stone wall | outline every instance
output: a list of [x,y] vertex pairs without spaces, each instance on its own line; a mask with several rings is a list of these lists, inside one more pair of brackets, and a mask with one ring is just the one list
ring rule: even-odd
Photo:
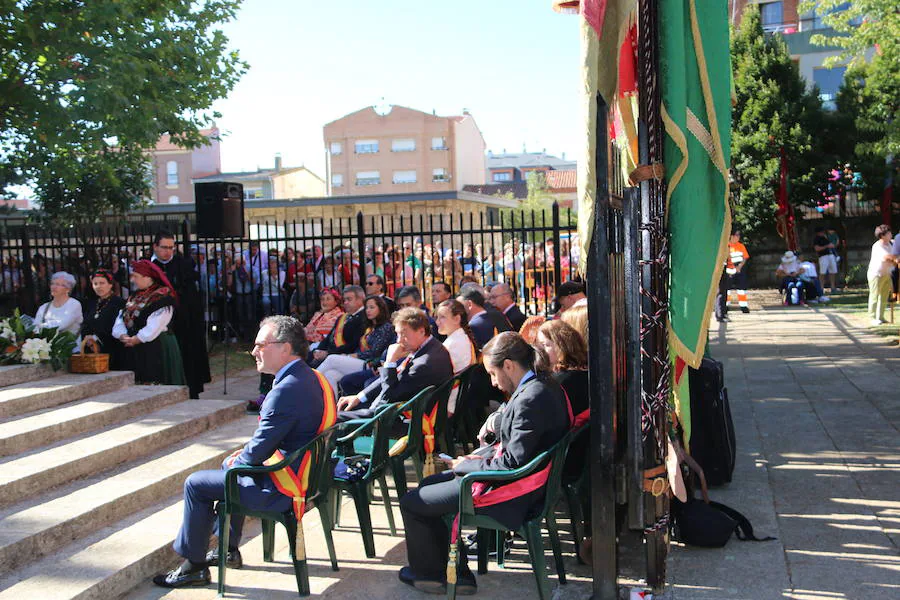
[[[848,267],[852,269],[855,265],[862,265],[853,281],[858,284],[865,282],[865,271],[868,265],[872,245],[875,240],[873,231],[881,222],[880,216],[846,218],[842,221],[826,219],[800,222],[798,233],[801,255],[813,261],[816,255],[812,247],[812,241],[816,227],[833,225],[846,243],[842,256],[838,277],[842,283]],[[749,286],[755,288],[774,287],[777,283],[774,274],[783,253],[787,249],[783,239],[774,236],[754,243],[746,243],[751,259],[748,265]]]

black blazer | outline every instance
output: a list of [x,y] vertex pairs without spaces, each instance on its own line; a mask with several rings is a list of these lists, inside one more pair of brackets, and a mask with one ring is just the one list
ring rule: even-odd
[[398,373],[397,367],[383,367],[382,376],[363,390],[367,402],[363,404],[373,410],[386,403],[406,402],[428,385],[439,385],[454,375],[449,353],[443,345],[432,337],[422,345],[404,369]]
[[343,330],[344,344],[340,345],[335,345],[335,339],[337,323],[316,349],[325,351],[331,354],[350,354],[356,351],[365,329],[366,320],[364,308],[357,312],[347,316]]
[[513,394],[503,412],[499,432],[499,439],[504,452],[495,459],[492,454],[488,457],[463,461],[455,469],[456,474],[465,474],[471,472],[485,470],[510,470],[518,468],[526,464],[538,454],[549,449],[564,436],[570,426],[565,398],[559,385],[551,379],[540,379],[533,377],[520,386]]
[[504,315],[512,327],[512,331],[519,332],[526,319],[526,317],[514,303]]
[[477,314],[469,320],[469,326],[472,331],[479,350],[483,348],[486,343],[501,331],[495,325],[488,312],[484,311]]

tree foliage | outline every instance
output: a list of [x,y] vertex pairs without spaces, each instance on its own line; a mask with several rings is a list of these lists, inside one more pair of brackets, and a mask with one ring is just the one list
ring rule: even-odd
[[831,28],[833,32],[814,35],[810,40],[815,44],[841,48],[841,53],[825,61],[828,66],[849,63],[850,68],[845,77],[845,82],[849,81],[850,91],[857,96],[854,100],[856,120],[855,124],[863,139],[857,141],[856,150],[860,156],[877,155],[883,159],[900,154],[900,11],[896,0],[856,0],[849,2],[842,0],[805,1],[800,7],[801,11],[815,11],[821,18],[823,24]]
[[822,125],[823,114],[816,90],[808,90],[781,37],[763,33],[758,5],[748,5],[739,28],[732,32],[731,50],[735,92],[735,102],[732,119],[732,178],[733,206],[735,225],[750,239],[774,232],[774,216],[777,205],[776,195],[779,187],[782,147],[786,153],[790,185],[789,201],[794,204],[809,203],[817,196],[816,188],[821,174],[822,159],[814,134]]
[[190,149],[208,142],[199,131],[219,115],[210,110],[212,103],[229,92],[247,68],[218,27],[235,16],[239,0],[0,0],[1,51],[0,56],[0,182],[5,190],[12,185],[32,186],[46,215],[58,222],[69,223],[93,220],[109,209],[121,213],[134,206],[150,191],[145,152],[154,147],[162,134],[169,134],[173,142]]

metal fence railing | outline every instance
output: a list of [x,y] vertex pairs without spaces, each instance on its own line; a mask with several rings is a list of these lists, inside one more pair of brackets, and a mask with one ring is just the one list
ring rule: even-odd
[[363,283],[368,275],[377,274],[385,280],[385,292],[392,297],[401,286],[417,286],[427,307],[432,307],[431,288],[436,282],[446,283],[454,294],[465,281],[509,283],[521,308],[529,314],[550,314],[557,287],[566,280],[580,279],[575,215],[554,205],[551,210],[391,216],[364,216],[361,212],[354,217],[246,223],[244,238],[195,238],[187,215],[172,214],[163,219],[142,219],[114,224],[62,229],[24,224],[0,225],[0,315],[18,308],[30,313],[49,298],[49,278],[54,271],[69,271],[78,281],[72,296],[84,300],[93,294],[88,276],[97,267],[112,269],[120,294],[128,296],[131,261],[152,257],[154,239],[161,230],[175,235],[181,253],[192,256],[209,325],[229,323],[244,338],[263,315],[293,313],[305,321],[318,309],[321,288]]

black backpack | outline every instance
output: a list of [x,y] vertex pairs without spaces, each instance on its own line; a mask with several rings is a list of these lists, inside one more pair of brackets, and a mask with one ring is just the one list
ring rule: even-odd
[[685,504],[673,497],[671,507],[673,519],[673,538],[688,545],[704,547],[722,547],[727,543],[733,532],[740,541],[769,541],[777,539],[773,537],[757,538],[754,534],[752,525],[746,517],[739,512],[723,504],[712,501],[708,503],[702,500],[690,497]]

